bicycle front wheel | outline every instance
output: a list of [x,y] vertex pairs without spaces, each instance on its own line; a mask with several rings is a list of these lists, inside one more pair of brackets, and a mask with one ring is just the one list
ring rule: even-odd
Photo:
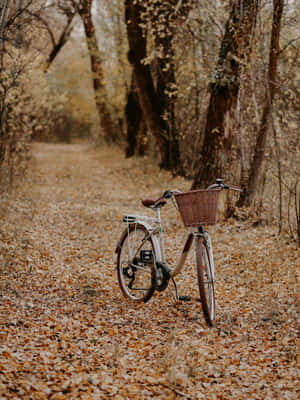
[[156,287],[156,281],[155,252],[152,239],[148,231],[143,225],[137,224],[131,224],[123,233],[119,243],[117,263],[117,271],[119,284],[123,294],[127,298],[135,302],[147,302],[152,296]]
[[205,239],[202,237],[196,237],[195,244],[197,273],[200,296],[203,311],[206,322],[209,326],[213,326],[215,322],[215,305],[214,282],[214,278],[211,263],[209,252]]

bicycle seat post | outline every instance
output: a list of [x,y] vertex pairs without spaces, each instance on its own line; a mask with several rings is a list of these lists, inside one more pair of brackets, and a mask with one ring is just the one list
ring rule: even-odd
[[159,236],[161,251],[162,258],[162,262],[165,263],[165,250],[164,241],[163,230],[161,216],[161,209],[160,207],[156,207],[155,210],[157,214],[157,219],[159,226]]

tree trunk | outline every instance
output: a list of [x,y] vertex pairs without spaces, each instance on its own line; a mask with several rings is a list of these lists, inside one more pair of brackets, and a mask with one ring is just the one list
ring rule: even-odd
[[156,143],[157,149],[160,159],[160,164],[161,166],[167,147],[167,141],[165,135],[167,128],[166,123],[162,117],[158,99],[155,90],[153,80],[151,74],[150,67],[143,62],[147,54],[146,50],[147,42],[141,27],[142,22],[141,18],[141,14],[143,7],[140,3],[137,3],[133,0],[125,0],[125,14],[129,47],[128,59],[132,66],[136,82],[138,97],[139,101],[148,130],[153,134]]
[[[125,0],[125,14],[129,46],[129,53],[128,58],[133,67],[137,85],[138,97],[146,124],[148,129],[154,136],[159,156],[159,164],[161,168],[172,171],[173,174],[181,173],[180,168],[180,155],[179,140],[176,128],[174,107],[176,99],[176,88],[173,41],[174,34],[176,27],[175,20],[180,17],[185,18],[190,8],[190,2],[186,1],[160,1],[156,4],[152,3],[152,8],[147,18],[151,18],[152,30],[155,37],[155,46],[161,50],[161,57],[156,59],[157,72],[157,90],[155,87],[149,66],[144,63],[147,55],[147,40],[141,27],[145,21],[142,20],[142,14],[146,9],[147,2],[131,0]],[[163,33],[161,30],[163,26]]]
[[225,34],[221,44],[218,63],[215,73],[214,78],[210,83],[210,98],[206,117],[206,121],[203,145],[199,161],[199,168],[192,185],[192,189],[202,186],[206,186],[214,181],[218,177],[223,177],[228,166],[228,162],[227,158],[230,154],[231,147],[233,142],[232,132],[226,128],[226,119],[231,118],[230,114],[236,107],[240,84],[240,74],[242,65],[246,62],[251,50],[251,39],[256,20],[258,0],[239,0],[233,2],[232,9],[228,20],[226,24]]
[[4,28],[5,28],[7,14],[10,0],[3,0],[3,2],[1,6],[0,7],[0,41],[4,40],[3,39]]
[[140,128],[143,116],[142,115],[142,110],[139,103],[136,85],[134,72],[133,70],[131,81],[131,85],[130,90],[127,97],[127,103],[125,109],[125,116],[127,124],[127,138],[126,157],[132,157],[138,150],[138,135]]
[[116,125],[115,125],[107,107],[108,97],[105,86],[103,70],[101,57],[98,45],[94,26],[91,13],[92,4],[92,0],[82,0],[78,7],[78,12],[83,22],[91,64],[92,77],[96,104],[100,120],[101,127],[103,131],[104,137],[107,142],[115,142],[118,137],[118,131]]
[[[177,85],[175,75],[175,52],[173,42],[177,27],[178,19],[184,19],[188,13],[189,9],[186,5],[187,1],[181,2],[181,4],[176,0],[169,1],[160,0],[156,5],[151,13],[151,27],[155,40],[155,48],[159,50],[159,56],[157,56],[155,61],[156,85],[156,92],[162,118],[166,121],[166,129],[165,133],[166,139],[166,147],[162,156],[161,167],[165,169],[173,171],[174,174],[181,174],[179,139],[178,133],[175,121],[175,105],[177,97]],[[178,10],[173,8],[178,3]]]
[[284,4],[284,0],[273,0],[273,19],[271,37],[269,56],[269,63],[266,96],[264,103],[263,110],[255,147],[254,154],[250,167],[249,176],[245,190],[242,192],[237,204],[238,207],[246,206],[250,206],[252,203],[259,184],[260,178],[263,172],[263,168],[264,162],[267,137],[269,122],[269,118],[272,108],[272,104],[276,88],[277,63],[279,54],[279,40],[280,36],[281,20]]
[[0,170],[2,165],[1,165],[3,160],[5,156],[6,142],[5,144],[6,126],[6,95],[7,91],[6,87],[2,82],[2,73],[4,70],[4,40],[6,24],[7,14],[8,14],[9,0],[4,0],[0,7]]
[[[162,156],[161,167],[164,169],[174,171],[172,172],[181,174],[180,167],[180,157],[179,138],[175,121],[175,111],[176,91],[177,87],[175,77],[175,70],[173,55],[163,59],[159,59],[157,63],[157,97],[159,104],[161,116],[166,122],[166,129],[164,133],[166,138],[166,145]],[[165,44],[169,41],[169,51],[171,51],[171,40],[165,40]],[[167,67],[168,62],[169,60],[169,66]]]
[[298,181],[295,186],[295,207],[296,215],[297,233],[297,246],[299,250],[300,248],[300,193],[297,197],[298,192],[297,194]]

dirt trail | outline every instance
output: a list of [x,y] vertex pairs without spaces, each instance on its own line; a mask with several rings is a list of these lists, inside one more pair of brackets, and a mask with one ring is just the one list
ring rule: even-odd
[[[33,148],[34,160],[27,176],[13,197],[2,198],[0,236],[0,399],[182,399],[296,399],[299,357],[297,331],[299,320],[299,256],[291,245],[277,236],[271,228],[255,228],[233,221],[213,227],[217,273],[217,327],[207,329],[198,303],[175,304],[169,292],[158,294],[146,305],[128,305],[121,296],[114,269],[114,247],[122,229],[119,216],[128,211],[142,211],[138,200],[146,195],[158,196],[166,188],[188,189],[190,183],[160,171],[147,160],[126,160],[119,150],[112,148],[94,150],[86,145],[65,145],[35,144]],[[184,234],[180,221],[172,209],[165,210],[170,260],[174,259]],[[197,292],[192,258],[178,283],[180,290],[195,297]]]

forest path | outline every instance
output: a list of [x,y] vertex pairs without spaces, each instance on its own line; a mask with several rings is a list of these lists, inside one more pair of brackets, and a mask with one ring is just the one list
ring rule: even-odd
[[[95,149],[83,144],[66,145],[41,143],[33,146],[33,161],[27,176],[13,197],[3,199],[1,215],[0,296],[0,398],[15,399],[173,399],[178,398],[203,399],[296,398],[297,361],[297,321],[299,317],[298,276],[299,257],[293,247],[277,236],[271,228],[254,228],[238,222],[222,223],[213,229],[217,272],[217,326],[212,329],[206,328],[198,302],[175,304],[168,291],[158,294],[146,305],[130,305],[121,296],[114,268],[114,248],[123,227],[119,217],[125,212],[142,211],[139,200],[144,195],[158,196],[166,188],[188,189],[190,183],[160,171],[145,159],[126,160],[119,149],[111,148]],[[184,232],[174,210],[167,208],[164,213],[170,238],[167,244],[171,261],[180,249]],[[189,259],[188,265],[178,282],[180,292],[197,297],[197,288],[193,260]]]

